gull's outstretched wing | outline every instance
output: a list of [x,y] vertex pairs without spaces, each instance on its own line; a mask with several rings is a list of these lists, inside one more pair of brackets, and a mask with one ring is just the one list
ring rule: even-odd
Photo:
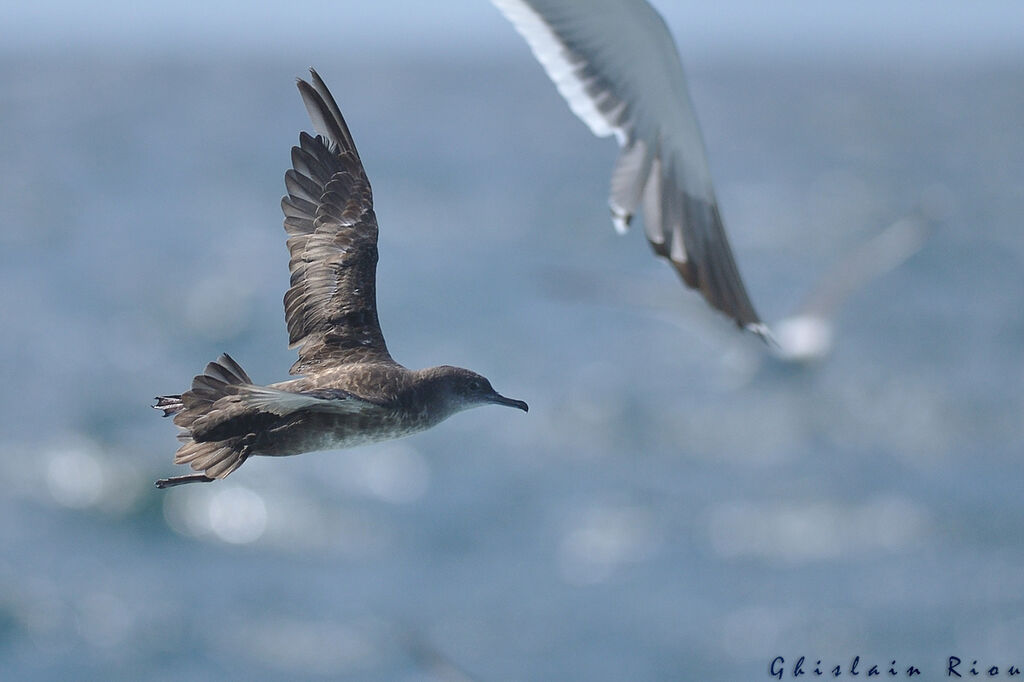
[[615,135],[622,149],[612,175],[610,201],[613,221],[618,231],[625,231],[637,207],[642,205],[646,235],[656,254],[669,260],[687,285],[700,290],[708,302],[743,326],[763,335],[767,333],[746,293],[722,223],[712,185],[703,142],[689,97],[684,72],[673,40],[660,15],[644,0],[492,0],[523,36],[574,113],[598,136]]
[[874,279],[897,268],[922,248],[934,228],[932,221],[923,211],[901,218],[858,246],[852,249],[821,278],[795,314],[804,316],[831,317],[839,306],[852,294],[865,286]]
[[833,319],[837,311],[847,298],[870,283],[874,279],[897,268],[921,249],[934,229],[934,223],[924,210],[898,220],[857,247],[851,250],[820,279],[795,313],[774,323],[777,356],[783,360],[804,363],[821,360],[831,352],[833,335]]
[[337,104],[317,73],[311,69],[311,83],[298,79],[298,88],[318,136],[301,133],[299,146],[291,148],[292,168],[284,174],[288,195],[281,200],[290,258],[291,286],[283,297],[290,347],[299,347],[298,359],[290,370],[292,374],[307,373],[323,363],[392,362],[378,323],[375,292],[378,228],[372,204],[371,188],[350,133]]

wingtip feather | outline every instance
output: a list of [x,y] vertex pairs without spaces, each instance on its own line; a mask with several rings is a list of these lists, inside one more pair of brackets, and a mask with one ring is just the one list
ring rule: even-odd
[[744,330],[751,332],[758,336],[766,345],[776,350],[780,349],[780,344],[771,330],[768,325],[762,322],[743,324]]

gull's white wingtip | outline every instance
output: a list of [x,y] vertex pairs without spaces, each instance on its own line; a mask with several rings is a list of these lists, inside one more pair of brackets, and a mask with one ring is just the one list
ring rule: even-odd
[[779,343],[775,336],[767,324],[760,322],[744,325],[743,327],[746,331],[751,332],[758,336],[768,345],[776,349],[780,347]]
[[631,213],[618,210],[615,206],[611,206],[611,217],[615,231],[620,235],[624,235],[629,232],[630,224],[633,217]]

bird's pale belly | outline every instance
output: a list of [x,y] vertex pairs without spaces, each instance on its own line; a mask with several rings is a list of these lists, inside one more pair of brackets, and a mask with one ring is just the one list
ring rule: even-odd
[[281,424],[268,429],[256,436],[252,451],[252,455],[286,456],[322,450],[341,449],[407,436],[429,428],[436,423],[425,415],[412,415],[391,410],[382,410],[373,414],[350,415],[336,415],[312,412],[292,416],[282,420]]

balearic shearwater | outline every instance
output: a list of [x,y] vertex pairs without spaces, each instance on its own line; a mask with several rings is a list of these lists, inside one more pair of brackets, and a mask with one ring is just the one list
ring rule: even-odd
[[711,180],[705,148],[689,96],[685,75],[676,46],[661,16],[644,0],[491,0],[522,35],[574,113],[598,136],[615,135],[622,150],[612,174],[609,203],[614,226],[621,234],[627,230],[635,210],[642,205],[645,233],[656,255],[668,259],[687,286],[698,289],[710,305],[733,318],[737,324],[767,339],[771,337],[748,297],[725,232]]
[[255,385],[243,369],[226,353],[207,366],[184,394],[158,397],[155,406],[183,429],[174,464],[188,464],[199,473],[157,480],[160,488],[195,482],[207,482],[226,477],[253,455],[285,456],[397,438],[430,428],[459,411],[488,403],[528,410],[527,403],[499,395],[484,376],[450,365],[411,371],[391,359],[378,322],[375,289],[378,227],[373,209],[371,188],[349,130],[332,95],[314,69],[309,83],[299,78],[297,85],[318,136],[300,133],[300,145],[292,148],[292,168],[284,174],[288,194],[281,200],[290,258],[290,287],[283,300],[290,347],[298,347],[298,358],[289,371],[301,377],[267,386]]

